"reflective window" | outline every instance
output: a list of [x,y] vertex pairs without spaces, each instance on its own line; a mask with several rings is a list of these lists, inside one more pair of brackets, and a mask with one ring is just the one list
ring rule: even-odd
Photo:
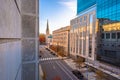
[[[120,39],[120,0],[96,0],[97,2],[97,19],[99,20],[98,24],[99,22],[99,26],[97,27],[101,28],[101,27],[103,28],[99,30],[101,30],[101,39],[106,38],[104,39],[109,39],[109,41],[103,40],[99,40],[102,42],[97,46],[100,46],[100,44],[104,44],[104,46],[99,48],[98,47],[100,54],[101,60],[109,61],[107,62],[112,63],[117,63],[120,62],[119,60],[118,62],[116,61],[120,59],[120,57],[115,55],[118,55],[120,53],[119,50],[119,46],[116,46],[117,43],[119,43],[119,40],[116,39],[119,39]],[[108,50],[112,47],[117,47],[114,50],[116,51],[110,51]],[[101,57],[104,55],[105,57],[109,57],[105,60],[104,57]],[[114,58],[114,61],[111,60],[111,58]],[[116,40],[113,40],[111,39],[115,39]],[[105,48],[103,47],[106,46]],[[114,64],[116,65],[118,64]],[[105,34],[102,34],[103,33]]]
[[106,39],[110,39],[110,33],[106,33]]
[[104,56],[111,58],[116,58],[116,51],[113,51],[105,50],[105,52]]
[[117,39],[120,39],[120,32],[118,32],[117,35]]
[[112,33],[111,37],[112,35],[112,39],[116,39],[116,33]]
[[114,20],[120,20],[120,1],[118,0],[97,0],[97,18],[100,18]]
[[[96,0],[77,0],[77,14],[78,14],[84,10],[90,7],[95,4],[96,4]],[[83,4],[84,4],[84,5],[83,6]],[[81,7],[81,5],[82,5],[82,6]]]
[[82,18],[80,18],[80,22],[82,22]]
[[105,35],[104,37],[104,33],[102,33],[102,39],[104,39]]
[[87,17],[85,15],[84,17],[84,21],[85,21]]

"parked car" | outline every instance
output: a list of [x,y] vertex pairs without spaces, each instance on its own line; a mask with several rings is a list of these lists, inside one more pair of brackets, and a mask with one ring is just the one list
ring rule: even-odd
[[45,49],[48,50],[48,48]]
[[46,50],[50,51],[47,47]]
[[49,52],[52,54],[53,54],[53,52]]
[[40,54],[39,57],[42,57]]
[[42,53],[41,49],[40,52],[41,53]]
[[85,78],[84,77],[81,72],[77,70],[73,70],[72,72],[77,78],[81,80],[81,79]]
[[56,54],[53,52],[50,53],[55,56]]

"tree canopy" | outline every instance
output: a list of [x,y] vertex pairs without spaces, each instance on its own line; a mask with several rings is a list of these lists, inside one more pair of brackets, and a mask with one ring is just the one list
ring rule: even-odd
[[45,36],[46,38],[45,34],[40,34],[39,36],[39,40],[41,44],[44,44],[46,40]]

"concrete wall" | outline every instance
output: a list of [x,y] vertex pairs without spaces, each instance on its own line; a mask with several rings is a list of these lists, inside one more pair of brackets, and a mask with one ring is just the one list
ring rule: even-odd
[[21,66],[20,68],[21,64],[21,40],[20,42],[21,34],[21,17],[19,12],[14,1],[15,0],[0,0],[0,11],[1,9],[0,14],[0,80],[21,80],[21,70],[20,72]]
[[21,21],[20,23],[21,18],[20,14],[18,10],[14,1],[15,0],[0,0],[0,38],[20,38],[21,36]]
[[0,38],[0,80],[38,80],[38,61],[37,63],[38,57],[38,19],[38,0],[0,0]]
[[[15,78],[21,76],[21,72],[19,70],[21,69],[19,68],[21,65],[21,41],[17,40],[19,41],[13,41],[2,43],[0,45],[0,80],[15,80]],[[16,80],[22,80],[20,78]],[[16,75],[19,74],[19,76]]]
[[39,31],[38,26],[38,0],[21,0],[21,6],[22,22],[22,80],[38,80],[38,62],[37,64],[38,56],[38,29]]

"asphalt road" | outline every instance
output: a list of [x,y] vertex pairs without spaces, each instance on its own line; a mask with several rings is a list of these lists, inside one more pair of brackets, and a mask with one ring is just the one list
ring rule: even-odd
[[44,46],[41,46],[39,47],[42,52],[39,54],[41,55],[40,62],[42,68],[46,75],[46,80],[59,80],[54,78],[59,77],[60,79],[61,80],[77,80],[79,79],[75,76],[74,76],[72,72],[71,73],[72,70],[64,61],[58,58],[58,57],[51,54],[50,51],[46,50]]

